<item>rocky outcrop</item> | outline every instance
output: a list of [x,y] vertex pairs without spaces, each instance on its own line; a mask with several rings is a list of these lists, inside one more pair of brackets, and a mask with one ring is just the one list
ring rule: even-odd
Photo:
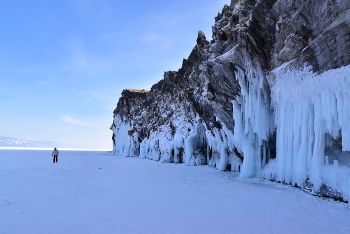
[[[182,163],[189,165],[207,164],[222,170],[240,171],[242,177],[259,176],[303,187],[313,185],[316,192],[330,180],[321,176],[325,163],[324,149],[338,139],[343,139],[343,150],[350,150],[345,144],[350,130],[342,119],[347,117],[346,110],[340,111],[340,101],[348,104],[346,90],[350,87],[348,66],[350,62],[350,2],[345,0],[313,0],[309,1],[267,0],[232,0],[215,18],[212,39],[209,43],[203,32],[199,31],[196,45],[187,59],[183,60],[182,67],[177,71],[165,72],[164,77],[148,91],[125,89],[114,112],[114,121],[112,126],[114,146],[113,152],[117,155],[134,156],[167,162]],[[320,105],[325,107],[326,103],[332,103],[338,107],[329,110],[330,116],[316,112]],[[305,118],[305,124],[298,126],[297,115],[294,119],[286,117],[297,113],[309,113]],[[301,131],[290,130],[288,136],[286,124],[294,129],[306,129],[310,132],[306,138]],[[329,118],[331,123],[321,131],[314,130],[320,123],[328,123]],[[319,77],[317,87],[310,87],[308,80],[315,79]],[[332,185],[344,194],[350,194],[349,190],[337,185]],[[329,99],[314,99],[324,91]],[[328,82],[337,83],[345,89],[333,87]],[[350,183],[348,172],[342,172],[348,178],[346,183]],[[299,107],[299,102],[305,102],[305,106]],[[300,108],[307,108],[304,112],[298,112]]]

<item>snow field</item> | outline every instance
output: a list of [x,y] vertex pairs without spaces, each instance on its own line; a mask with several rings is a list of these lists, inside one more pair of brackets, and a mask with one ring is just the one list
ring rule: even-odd
[[185,166],[181,164],[168,164],[137,158],[117,157],[108,152],[72,151],[60,151],[59,161],[56,165],[52,163],[51,151],[0,150],[0,233],[163,233],[350,233],[350,208],[348,204],[323,199],[311,196],[298,189],[285,185],[254,179],[239,179],[235,172],[224,172],[205,166]]

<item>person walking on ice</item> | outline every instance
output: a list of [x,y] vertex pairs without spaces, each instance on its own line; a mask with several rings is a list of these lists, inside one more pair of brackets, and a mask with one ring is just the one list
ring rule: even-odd
[[56,147],[55,147],[52,153],[53,159],[53,163],[57,163],[58,162],[58,158],[59,152]]

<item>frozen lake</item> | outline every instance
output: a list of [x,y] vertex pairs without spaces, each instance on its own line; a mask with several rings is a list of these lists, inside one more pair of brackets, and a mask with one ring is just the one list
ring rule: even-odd
[[330,200],[314,197],[303,192],[299,189],[284,185],[255,179],[239,180],[234,172],[224,172],[205,166],[190,167],[179,164],[164,164],[146,159],[118,157],[108,152],[92,151],[60,151],[57,165],[52,163],[51,151],[43,150],[4,150],[0,151],[0,233],[108,233],[350,233],[350,205]]

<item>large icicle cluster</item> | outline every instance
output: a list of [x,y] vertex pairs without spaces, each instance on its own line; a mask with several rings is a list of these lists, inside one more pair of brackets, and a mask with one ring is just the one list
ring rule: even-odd
[[234,106],[233,111],[235,121],[234,136],[238,149],[244,154],[244,162],[242,168],[241,177],[248,177],[261,176],[261,170],[268,160],[273,157],[270,152],[268,146],[268,142],[274,131],[272,110],[270,108],[270,103],[269,88],[265,76],[260,67],[255,69],[252,63],[247,55],[246,60],[247,62],[245,71],[239,68],[236,74],[238,80],[241,88],[241,96],[236,99],[233,103]]
[[277,140],[276,144],[277,154],[275,167],[270,167],[264,172],[267,178],[294,184],[304,187],[307,179],[313,184],[316,191],[320,189],[321,185],[325,184],[350,196],[350,170],[337,170],[343,167],[336,162],[331,165],[326,164],[325,150],[327,145],[331,144],[331,139],[341,139],[342,151],[350,151],[350,66],[343,67],[338,69],[330,70],[319,75],[312,73],[310,66],[300,70],[291,69],[287,64],[273,71],[270,78],[272,85],[272,101],[275,112],[275,120],[277,132]]
[[121,117],[118,115],[114,117],[113,128],[113,139],[115,143],[113,149],[112,153],[117,155],[134,156],[138,156],[139,145],[137,139],[135,140],[137,137],[137,133],[131,135],[132,123],[128,121],[123,121]]

